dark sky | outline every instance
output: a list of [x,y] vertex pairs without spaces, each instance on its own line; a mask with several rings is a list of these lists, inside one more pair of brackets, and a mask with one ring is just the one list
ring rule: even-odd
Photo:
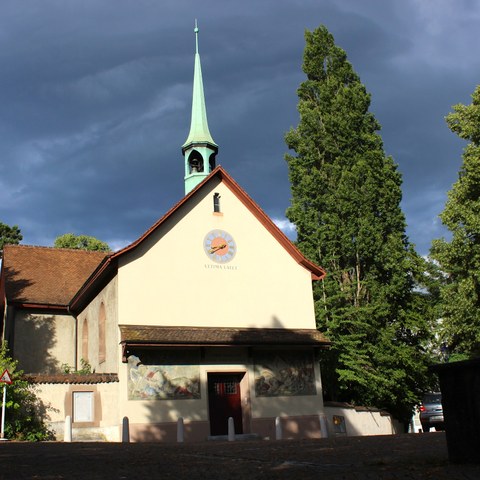
[[220,148],[217,160],[275,221],[292,237],[283,215],[291,200],[283,134],[298,123],[296,88],[304,78],[301,67],[305,30],[324,24],[336,38],[372,96],[371,109],[380,123],[386,152],[395,159],[403,176],[403,207],[408,225],[407,233],[421,254],[427,254],[432,239],[445,235],[438,217],[444,206],[446,194],[458,176],[464,144],[446,126],[444,117],[455,103],[470,103],[475,86],[480,83],[480,2],[473,0],[248,0],[240,1],[220,0],[128,0],[8,0],[1,3],[0,28],[0,222],[20,225],[26,244],[51,245],[56,236],[69,232],[94,235],[117,249],[134,240],[183,196],[183,157],[180,149],[189,131],[194,52],[194,19],[198,18],[200,33],[199,39],[210,132]]

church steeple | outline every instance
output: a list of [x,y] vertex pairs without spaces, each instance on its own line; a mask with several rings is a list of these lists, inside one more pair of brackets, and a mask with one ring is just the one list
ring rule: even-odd
[[215,158],[218,151],[218,146],[214,141],[209,131],[207,117],[202,77],[200,57],[198,47],[198,30],[197,21],[195,21],[195,34],[196,44],[194,72],[191,123],[189,135],[182,147],[182,152],[185,158],[185,191],[186,195],[190,191],[206,177],[215,167]]

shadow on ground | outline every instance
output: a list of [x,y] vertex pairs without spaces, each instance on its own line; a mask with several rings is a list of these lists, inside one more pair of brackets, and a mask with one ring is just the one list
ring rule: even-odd
[[480,465],[455,465],[448,462],[445,433],[439,432],[428,434],[407,434],[391,436],[357,437],[294,441],[266,441],[220,442],[188,444],[132,443],[26,443],[4,442],[0,444],[0,479],[94,479],[111,480],[127,479],[131,480],[152,478],[157,479],[278,479],[300,480],[305,479],[424,479],[475,480],[480,478]]

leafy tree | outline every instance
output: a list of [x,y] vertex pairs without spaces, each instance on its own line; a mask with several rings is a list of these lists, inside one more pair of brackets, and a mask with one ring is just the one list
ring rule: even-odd
[[63,248],[80,249],[92,251],[102,251],[107,252],[111,251],[111,250],[108,244],[95,238],[95,237],[84,235],[75,235],[72,233],[67,233],[56,238],[54,243],[54,247],[59,248]]
[[2,258],[2,254],[3,248],[5,244],[19,244],[23,237],[17,224],[11,227],[1,222],[0,223],[0,258]]
[[303,67],[307,79],[298,88],[300,123],[286,134],[286,143],[297,155],[287,155],[292,194],[291,206],[287,209],[287,217],[296,225],[299,247],[307,257],[326,268],[328,277],[316,285],[314,292],[318,327],[333,341],[333,346],[323,360],[322,374],[326,397],[330,399],[386,408],[399,419],[407,421],[422,391],[427,387],[427,357],[422,347],[429,338],[428,321],[431,313],[429,301],[414,292],[415,278],[422,278],[424,265],[405,235],[406,222],[400,207],[401,195],[401,176],[392,158],[385,155],[377,121],[369,111],[370,97],[343,50],[335,45],[334,37],[322,26],[311,32],[307,30]]
[[7,346],[4,341],[0,346],[0,368],[2,373],[7,368],[12,379],[12,384],[7,386],[5,410],[5,437],[9,439],[28,441],[33,441],[50,440],[54,438],[53,432],[49,430],[45,422],[46,413],[48,409],[38,398],[35,392],[35,385],[29,382],[23,375],[23,371],[17,369],[17,361],[12,359],[9,355]]
[[444,281],[441,290],[442,337],[448,345],[450,352],[456,355],[478,356],[480,352],[480,84],[473,92],[471,105],[455,105],[452,112],[446,118],[449,128],[461,138],[470,142],[464,150],[463,160],[458,179],[449,192],[445,208],[439,217],[451,233],[451,240],[437,239],[432,242],[431,255],[438,263],[441,270],[444,274]]

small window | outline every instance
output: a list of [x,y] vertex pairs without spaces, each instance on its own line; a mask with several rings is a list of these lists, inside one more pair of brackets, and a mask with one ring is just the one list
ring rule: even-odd
[[214,212],[218,212],[217,213],[221,211],[220,208],[220,198],[221,198],[219,193],[214,193],[213,199],[214,211]]
[[90,391],[77,391],[73,393],[73,422],[94,422],[94,392]]
[[230,382],[225,382],[225,394],[230,395],[236,395],[237,393],[237,387],[238,383],[234,381],[228,381]]

